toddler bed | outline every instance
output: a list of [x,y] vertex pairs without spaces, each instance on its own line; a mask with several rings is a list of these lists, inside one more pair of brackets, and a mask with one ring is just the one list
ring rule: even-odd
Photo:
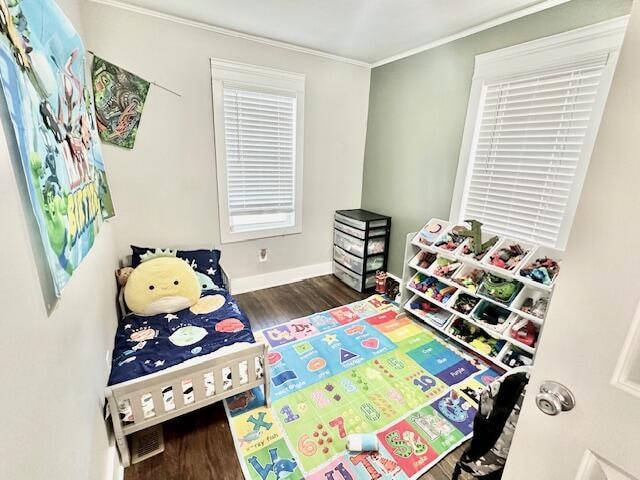
[[[112,367],[106,392],[107,403],[122,464],[126,467],[132,462],[126,436],[258,386],[264,385],[266,399],[269,404],[269,388],[268,369],[263,368],[268,348],[266,343],[256,341],[251,331],[249,321],[225,287],[228,283],[219,264],[220,252],[216,250],[170,251],[133,247],[132,267],[153,256],[173,256],[183,259],[193,268],[201,285],[201,296],[195,305],[175,312],[141,315],[128,311],[124,301],[123,288],[119,292],[119,301],[122,313],[116,333],[112,358]],[[148,289],[164,287],[150,280]]]

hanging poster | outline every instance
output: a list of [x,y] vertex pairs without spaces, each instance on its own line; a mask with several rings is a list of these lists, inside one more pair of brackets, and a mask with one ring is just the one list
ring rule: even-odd
[[26,184],[56,292],[58,296],[82,260],[90,251],[103,220],[114,214],[85,74],[85,50],[80,38],[69,21],[53,0],[0,0],[0,76],[20,155],[20,162],[26,178]]
[[98,131],[102,140],[129,149],[133,148],[146,97],[150,86],[149,82],[133,74],[98,57],[94,57],[92,73]]

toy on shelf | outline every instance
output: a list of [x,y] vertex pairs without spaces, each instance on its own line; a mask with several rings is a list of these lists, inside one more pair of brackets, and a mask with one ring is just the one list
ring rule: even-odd
[[386,290],[386,287],[387,273],[383,271],[378,270],[376,273],[375,280],[375,292],[379,294],[384,295]]
[[454,281],[471,292],[475,293],[478,289],[484,277],[485,273],[482,269],[470,269],[465,273],[461,272],[453,278]]
[[438,256],[435,262],[436,264],[433,273],[436,276],[446,278],[450,278],[457,270],[461,265],[461,263],[455,261],[444,257]]
[[522,304],[519,309],[519,310],[523,312],[534,316],[538,318],[543,319],[546,315],[548,307],[548,297],[541,297],[534,301],[534,297],[527,297]]
[[478,261],[482,260],[484,257],[492,247],[492,245],[487,247],[480,252],[476,254],[472,248],[473,240],[471,239],[469,243],[465,243],[462,248],[460,254],[466,257],[473,255],[473,258]]
[[456,232],[465,231],[465,228],[460,226],[452,227],[451,231],[441,237],[435,242],[434,246],[447,251],[452,251],[456,250],[465,239],[465,237]]
[[449,329],[450,334],[468,344],[478,351],[489,357],[493,357],[497,356],[504,346],[506,341],[496,339],[486,334],[482,329],[465,321],[461,318],[456,318]]
[[444,229],[448,226],[447,222],[433,220],[426,225],[418,234],[418,242],[427,245],[432,245],[438,238],[442,233]]
[[491,254],[489,263],[494,266],[511,271],[516,269],[520,263],[528,253],[528,249],[525,248],[518,243],[510,243],[502,247],[498,248],[495,252]]
[[535,347],[539,333],[538,327],[531,321],[526,319],[518,318],[514,323],[510,329],[509,334],[512,338],[529,347]]
[[469,315],[478,303],[479,299],[470,295],[464,293],[460,293],[456,299],[452,308],[457,311],[464,315]]
[[520,275],[547,286],[552,284],[559,271],[559,263],[548,257],[537,258],[536,260],[520,270]]
[[452,295],[456,292],[456,288],[445,284],[433,277],[419,273],[414,276],[410,282],[411,287],[423,293],[427,296],[443,304],[449,301]]
[[[485,242],[482,241],[482,232],[481,228],[483,224],[479,220],[464,220],[471,225],[471,229],[463,230],[459,232],[460,235],[469,238],[469,242],[464,247],[463,254],[468,255],[472,253],[476,259],[482,258],[487,251],[498,241],[498,237],[494,236]],[[468,249],[468,253],[464,253],[464,251]]]
[[514,280],[507,280],[492,274],[487,274],[484,278],[482,283],[480,286],[478,293],[505,304],[510,304],[521,289],[523,285],[521,283]]
[[410,302],[409,306],[419,317],[427,319],[441,327],[448,321],[452,314],[438,306],[425,300],[424,300],[417,297]]
[[533,364],[533,360],[531,356],[523,351],[516,348],[513,348],[506,352],[506,353],[502,359],[503,364],[510,368],[514,368],[522,366],[530,366]]
[[437,256],[435,253],[425,251],[421,251],[417,255],[416,264],[419,268],[428,269],[435,260]]
[[511,313],[510,311],[485,300],[483,300],[473,312],[472,316],[477,321],[487,325],[489,329],[499,332],[503,332],[507,326],[507,322]]

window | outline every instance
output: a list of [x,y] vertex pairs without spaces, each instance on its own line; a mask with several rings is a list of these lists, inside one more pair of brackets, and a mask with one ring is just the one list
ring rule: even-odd
[[221,234],[221,241],[225,243],[301,232],[303,124],[304,100],[304,75],[212,59],[212,70],[217,176]]
[[626,21],[615,20],[476,57],[476,66],[451,215],[456,222],[472,218],[482,221],[488,230],[564,250],[570,230],[609,89]]

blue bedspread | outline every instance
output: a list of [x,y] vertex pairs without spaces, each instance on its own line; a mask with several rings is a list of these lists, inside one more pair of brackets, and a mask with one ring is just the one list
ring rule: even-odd
[[124,317],[117,329],[109,385],[123,382],[159,371],[181,363],[193,357],[205,355],[237,342],[255,342],[248,319],[239,308],[231,295],[225,290],[204,292],[198,304],[193,307],[171,314],[163,314],[147,317],[130,314]]

